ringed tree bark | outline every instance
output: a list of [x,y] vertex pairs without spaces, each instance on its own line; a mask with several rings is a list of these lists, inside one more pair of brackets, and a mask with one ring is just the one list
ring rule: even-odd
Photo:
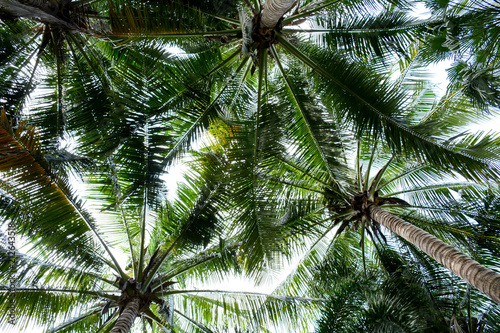
[[455,274],[488,296],[497,303],[500,303],[500,274],[490,269],[485,267],[453,247],[445,243],[436,237],[410,223],[409,223],[398,217],[373,204],[368,204],[365,211],[371,219],[379,223],[394,233],[402,237],[420,249]]
[[295,6],[298,0],[267,0],[262,7],[262,10],[260,18],[260,29],[273,29],[281,18]]
[[140,298],[132,298],[128,303],[116,322],[114,328],[109,332],[114,333],[126,333],[130,331],[135,319],[138,315],[140,306]]

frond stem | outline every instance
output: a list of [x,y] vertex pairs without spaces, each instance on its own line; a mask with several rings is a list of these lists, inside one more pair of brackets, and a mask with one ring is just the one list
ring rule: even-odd
[[132,270],[134,273],[135,275],[136,269],[135,265],[136,261],[136,257],[135,254],[133,250],[132,240],[130,232],[128,225],[127,219],[125,215],[123,208],[121,211],[122,213],[122,218],[126,229],[127,237],[131,254],[132,260]]
[[279,56],[273,44],[271,50],[279,69],[286,83],[287,87],[289,91],[292,95],[294,103],[301,115],[301,116],[305,123],[310,137],[311,137],[316,148],[320,155],[325,167],[328,171],[328,173],[332,182],[338,185],[337,181],[333,175],[332,171],[330,168],[323,150],[322,150],[316,137],[309,121],[305,113],[304,106],[300,102],[298,97],[294,89],[293,84],[285,72],[280,60],[279,61]]

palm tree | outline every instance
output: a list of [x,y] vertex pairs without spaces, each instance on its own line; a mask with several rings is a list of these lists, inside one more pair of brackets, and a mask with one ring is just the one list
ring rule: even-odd
[[[159,201],[160,182],[152,178],[147,182],[150,187],[138,190],[116,208],[118,188],[131,181],[126,177],[142,170],[127,160],[122,165],[119,158],[103,174],[95,172],[92,183],[98,187],[91,214],[70,187],[65,169],[53,162],[49,163],[43,156],[36,130],[20,122],[14,131],[11,121],[2,110],[0,133],[0,170],[2,174],[0,212],[16,235],[15,250],[3,244],[1,251],[2,284],[0,285],[1,317],[6,319],[13,310],[18,327],[33,324],[44,327],[50,332],[83,332],[102,330],[113,332],[130,332],[138,316],[143,317],[143,322],[159,329],[190,332],[200,330],[207,332],[227,325],[243,328],[252,328],[252,317],[268,296],[257,292],[227,292],[211,289],[200,289],[200,283],[222,280],[230,270],[237,271],[239,267],[238,238],[223,230],[231,226],[224,213],[227,202],[221,170],[216,164],[200,182],[200,175],[193,171],[179,191],[177,200],[171,204]],[[135,140],[143,135],[150,151],[157,149],[159,133],[151,128],[151,132],[138,134]],[[271,295],[277,303],[322,301],[317,299],[294,299]],[[108,186],[105,178],[113,178],[113,187]],[[129,152],[128,159],[133,160],[135,151]],[[276,304],[276,312],[283,306]],[[100,220],[92,218],[96,213]],[[258,316],[274,316],[270,313]]]
[[[465,247],[472,255],[478,251],[486,251],[492,255],[497,252],[498,238],[483,235],[477,222],[470,224],[472,220],[486,219],[481,223],[498,225],[496,217],[490,213],[485,214],[483,203],[490,191],[487,186],[471,182],[452,181],[456,175],[434,168],[428,164],[412,164],[394,157],[386,157],[372,147],[371,156],[362,167],[359,161],[363,156],[359,150],[355,169],[357,173],[350,188],[345,187],[341,193],[337,184],[328,184],[319,178],[321,173],[311,172],[312,168],[306,163],[289,156],[285,161],[287,165],[277,175],[288,172],[287,178],[274,177],[276,181],[295,189],[296,194],[289,193],[290,197],[317,194],[324,197],[324,206],[319,202],[310,210],[306,210],[303,217],[297,216],[295,224],[290,226],[299,231],[304,229],[304,223],[313,227],[320,225],[323,229],[318,235],[322,238],[333,232],[337,235],[350,228],[361,229],[362,235],[367,234],[374,241],[386,241],[387,234],[380,229],[381,224],[398,236],[425,253],[498,303],[500,274],[481,265],[445,242],[455,243],[456,247]],[[313,212],[324,214],[323,206],[329,209],[329,215],[326,219],[312,216]],[[378,173],[374,176],[369,176],[377,163]],[[461,192],[461,199],[454,198],[453,191]],[[363,235],[360,243],[363,252],[365,239]],[[296,173],[296,180],[291,180],[290,172]],[[434,236],[430,232],[438,234],[444,241]],[[488,257],[483,252],[484,258],[476,257],[480,261]],[[379,206],[389,206],[389,212]],[[361,171],[366,166],[365,174]]]

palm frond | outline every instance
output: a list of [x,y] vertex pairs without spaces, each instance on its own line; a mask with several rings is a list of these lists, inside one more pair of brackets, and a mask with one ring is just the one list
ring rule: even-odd
[[[34,127],[26,128],[24,124],[20,123],[14,132],[4,110],[2,111],[0,132],[2,140],[1,163],[1,170],[5,175],[2,186],[26,212],[21,215],[11,217],[16,225],[16,229],[31,240],[37,251],[52,253],[66,259],[71,259],[85,267],[92,267],[96,268],[103,264],[102,251],[106,250],[114,261],[115,269],[120,270],[112,254],[107,246],[96,232],[96,227],[92,218],[82,207],[82,202],[77,200],[67,181],[49,170],[48,164],[42,155]],[[95,244],[95,236],[101,244]],[[57,249],[57,253],[51,252]]]
[[[147,3],[132,6],[125,1],[114,0],[109,2],[110,8],[110,15],[111,31],[108,36],[125,38],[133,36],[141,37],[144,36],[201,35],[206,34],[206,30],[216,32],[222,30],[230,30],[230,22],[237,23],[234,17],[236,13],[236,6],[228,1],[218,1],[213,7],[204,5],[202,2],[196,1],[183,2],[181,1],[159,1],[153,6]],[[215,11],[216,8],[223,10],[223,13]],[[225,19],[224,14],[231,15]]]

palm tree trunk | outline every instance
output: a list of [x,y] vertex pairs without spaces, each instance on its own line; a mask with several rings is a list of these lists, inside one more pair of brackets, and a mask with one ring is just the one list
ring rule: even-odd
[[58,6],[50,6],[51,2],[37,1],[29,1],[7,0],[3,0],[0,6],[10,14],[16,17],[22,17],[37,18],[41,20],[42,22],[52,24],[59,27],[63,27],[67,28],[71,30],[75,30],[78,28],[76,26],[56,16],[59,8]]
[[432,235],[421,229],[391,214],[379,207],[374,205],[368,205],[368,211],[371,218],[384,226],[396,234],[402,237],[423,251],[458,276],[488,296],[497,303],[500,303],[500,274],[483,266],[466,255]]
[[280,19],[286,13],[295,5],[297,0],[267,0],[263,6],[261,15],[260,28],[266,28],[273,29],[276,25]]
[[134,297],[129,300],[125,307],[123,311],[118,318],[113,328],[109,333],[126,333],[130,332],[130,330],[138,314],[140,305],[140,301],[138,297]]

